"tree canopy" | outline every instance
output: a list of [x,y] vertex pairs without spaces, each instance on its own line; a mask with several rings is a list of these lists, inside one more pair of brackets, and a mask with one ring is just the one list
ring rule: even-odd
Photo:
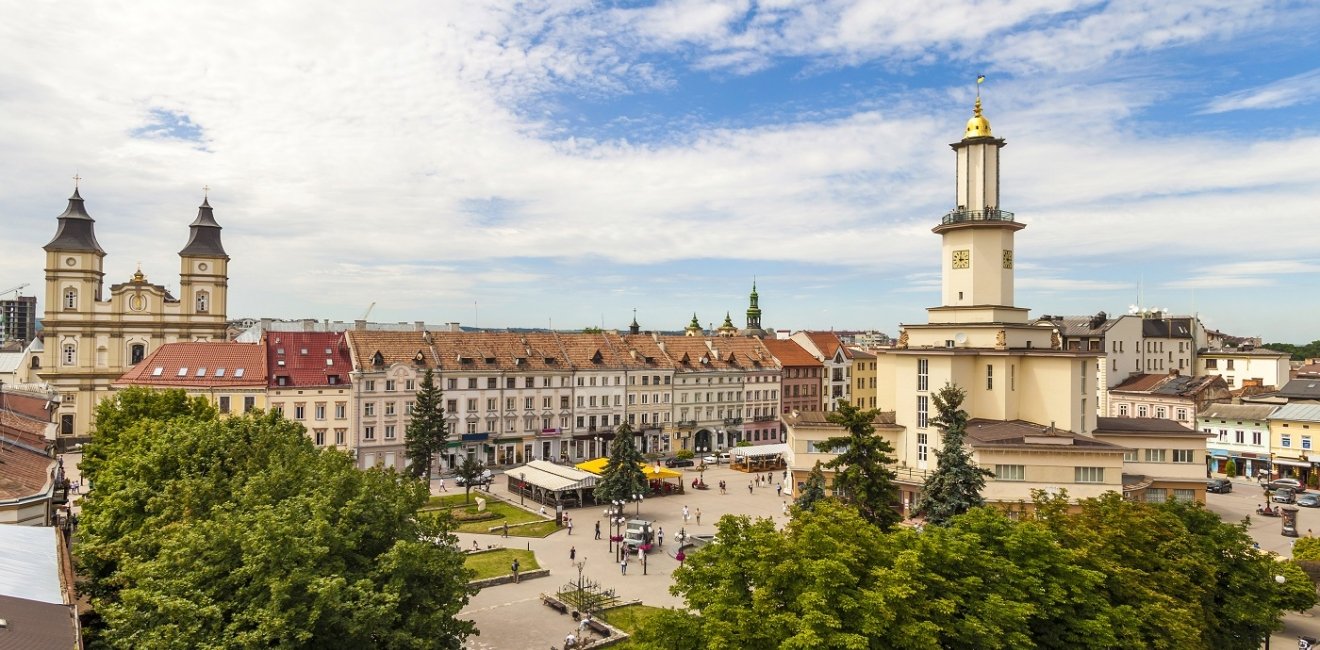
[[825,483],[821,461],[817,460],[807,478],[803,483],[799,496],[794,503],[797,507],[808,510],[813,509],[816,503],[826,498]]
[[435,382],[433,370],[428,367],[419,386],[410,420],[406,432],[406,445],[405,452],[410,462],[409,470],[415,476],[429,479],[436,455],[445,450],[448,437],[448,424],[445,419],[443,394]]
[[964,444],[968,414],[960,408],[967,393],[954,384],[946,383],[943,388],[931,395],[938,414],[931,422],[942,430],[943,444],[941,450],[936,450],[937,466],[926,478],[922,493],[914,509],[925,516],[929,523],[940,525],[957,515],[985,504],[981,494],[985,486],[985,479],[994,474],[972,462],[970,452]]
[[[88,631],[94,647],[127,648],[316,647],[458,648],[474,630],[472,623],[455,618],[472,592],[466,585],[469,576],[447,519],[415,516],[427,497],[426,484],[387,470],[356,470],[348,453],[314,448],[301,426],[270,413],[221,418],[180,407],[182,391],[146,392],[103,405],[92,445],[101,460],[89,473],[96,489],[86,498],[74,552],[102,626]],[[157,415],[138,419],[135,412]]]
[[462,480],[465,491],[465,502],[470,501],[470,493],[473,486],[483,475],[486,470],[484,464],[472,457],[465,457],[456,470],[456,476]]
[[[941,526],[885,532],[848,505],[829,498],[803,510],[781,531],[768,519],[727,516],[718,521],[718,537],[674,572],[673,594],[683,596],[689,609],[671,612],[643,626],[633,641],[641,648],[876,648],[918,649],[937,648],[1255,648],[1285,610],[1311,607],[1316,593],[1297,566],[1254,551],[1242,525],[1225,523],[1199,505],[1131,503],[1116,495],[1085,501],[1070,514],[1065,497],[1040,497],[1038,518],[1016,521],[994,507],[975,508]],[[1272,575],[1285,575],[1282,585]]]
[[862,409],[843,400],[838,400],[836,409],[827,416],[828,421],[842,426],[847,434],[827,439],[817,444],[820,449],[837,452],[836,456],[824,465],[834,471],[832,486],[834,496],[856,507],[864,518],[886,531],[902,518],[894,507],[898,502],[897,474],[891,469],[895,462],[892,446],[882,437],[875,435],[874,421],[880,411]]
[[1306,344],[1268,343],[1263,347],[1270,349],[1288,353],[1293,361],[1302,361],[1309,358],[1315,358],[1320,357],[1320,340],[1316,340]]
[[595,499],[599,502],[608,502],[616,500],[629,501],[637,494],[649,494],[647,478],[640,464],[644,459],[634,444],[632,430],[626,423],[617,428],[610,455],[594,490]]

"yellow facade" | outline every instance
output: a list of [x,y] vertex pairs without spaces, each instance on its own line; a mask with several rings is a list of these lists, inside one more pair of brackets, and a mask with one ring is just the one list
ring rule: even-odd
[[198,220],[193,226],[194,238],[199,227],[215,229],[215,253],[190,253],[191,243],[180,255],[180,296],[173,296],[163,286],[150,283],[140,270],[125,282],[104,288],[104,252],[96,242],[82,199],[76,191],[60,221],[56,236],[46,247],[45,275],[44,350],[37,375],[61,396],[56,418],[60,446],[90,434],[95,405],[112,392],[112,384],[133,365],[164,344],[180,341],[225,340],[228,256],[218,249],[218,228],[210,218],[210,207],[205,202]]

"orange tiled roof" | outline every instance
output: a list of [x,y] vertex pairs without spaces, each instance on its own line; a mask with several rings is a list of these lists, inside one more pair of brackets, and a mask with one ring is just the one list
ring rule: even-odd
[[783,367],[823,367],[822,362],[796,342],[789,339],[764,339],[763,344],[780,362]]
[[162,345],[114,382],[118,386],[148,386],[185,388],[198,387],[242,387],[265,386],[267,382],[267,369],[264,345],[226,342],[179,342]]
[[775,369],[776,359],[763,344],[760,339],[747,337],[719,337],[713,338],[678,336],[661,336],[660,341],[665,353],[680,371],[724,370],[744,371],[762,369]]

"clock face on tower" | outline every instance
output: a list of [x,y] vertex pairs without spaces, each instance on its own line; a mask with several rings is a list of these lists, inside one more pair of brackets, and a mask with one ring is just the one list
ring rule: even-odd
[[957,269],[965,269],[969,268],[970,258],[970,251],[966,249],[952,251],[952,268]]
[[1003,269],[1013,269],[1013,250],[1003,250]]

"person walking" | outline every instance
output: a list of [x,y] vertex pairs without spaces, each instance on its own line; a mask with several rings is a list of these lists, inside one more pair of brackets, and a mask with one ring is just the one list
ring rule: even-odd
[[519,573],[520,565],[519,561],[516,557],[511,564],[511,569],[515,583],[520,583],[520,578]]
[[508,525],[507,521],[503,523],[502,530],[502,537],[507,538],[508,536]]
[[576,549],[573,545],[570,549],[570,561],[574,561],[576,557]]
[[698,508],[695,511],[695,516],[696,522],[699,526],[700,525],[701,519],[701,510],[702,509]]
[[595,524],[595,540],[601,540],[601,525],[599,520]]
[[659,527],[657,531],[657,540],[658,546],[663,546],[663,542],[664,536],[663,527]]
[[568,535],[572,535],[573,528],[573,524],[571,519],[566,518],[567,522],[567,527]]
[[687,505],[683,505],[682,514],[684,523],[687,523],[689,519],[689,509]]
[[443,491],[447,492],[447,489],[445,485],[445,481],[443,477],[439,477],[439,487],[441,491]]
[[626,575],[628,563],[627,554],[625,553],[620,561],[621,575]]
[[[782,482],[776,485],[776,487],[777,497],[781,497],[783,492],[783,486]],[[570,527],[570,531],[571,533],[571,529]]]
[[754,490],[752,481],[749,481],[748,490],[749,490],[749,494],[753,494]]

